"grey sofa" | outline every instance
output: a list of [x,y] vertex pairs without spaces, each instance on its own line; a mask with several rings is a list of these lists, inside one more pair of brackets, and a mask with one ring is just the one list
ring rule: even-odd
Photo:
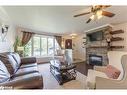
[[0,53],[0,87],[3,87],[5,89],[11,88],[12,89],[30,89],[43,88],[43,80],[42,76],[39,72],[37,66],[36,59],[35,57],[31,57],[21,58],[20,57],[17,53],[5,52],[7,53]]

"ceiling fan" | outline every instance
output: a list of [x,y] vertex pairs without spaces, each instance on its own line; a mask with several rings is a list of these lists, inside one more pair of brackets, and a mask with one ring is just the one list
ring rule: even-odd
[[106,8],[111,7],[111,5],[94,5],[96,6],[92,6],[90,11],[89,12],[81,13],[73,16],[76,17],[82,16],[85,15],[93,13],[92,14],[92,16],[85,22],[88,23],[92,20],[94,20],[102,18],[104,16],[108,17],[112,17],[116,14],[106,11],[103,10]]

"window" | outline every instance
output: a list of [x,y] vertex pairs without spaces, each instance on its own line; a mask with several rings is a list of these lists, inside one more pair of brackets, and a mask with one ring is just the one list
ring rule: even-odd
[[41,55],[43,56],[47,55],[47,51],[48,53],[47,48],[47,37],[42,37],[41,40]]
[[59,44],[57,42],[55,38],[55,50],[59,50],[60,48]]
[[40,56],[40,50],[41,52],[40,43],[40,37],[39,36],[35,36],[34,38],[33,36],[33,55],[36,56]]
[[54,54],[55,49],[59,49],[60,48],[57,42],[54,38],[55,37],[49,36],[40,35],[36,35],[33,37],[32,38],[25,47],[25,50],[24,55],[27,56],[50,56]]
[[54,51],[54,47],[53,38],[48,38],[48,55],[52,55]]

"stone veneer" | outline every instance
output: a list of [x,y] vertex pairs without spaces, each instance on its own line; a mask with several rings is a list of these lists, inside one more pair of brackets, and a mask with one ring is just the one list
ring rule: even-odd
[[88,65],[89,63],[89,55],[92,54],[100,56],[102,56],[102,61],[103,59],[102,64],[102,66],[104,66],[108,64],[108,58],[107,54],[108,50],[106,47],[107,47],[107,44],[105,40],[101,41],[95,41],[91,43],[89,41],[86,46],[86,60]]
[[95,55],[102,56],[102,61],[103,59],[102,64],[102,66],[104,66],[108,64],[108,55],[107,57],[108,49],[107,45],[108,47],[108,45],[105,39],[106,39],[106,34],[107,36],[112,29],[112,27],[110,26],[106,26],[104,27],[93,29],[91,30],[86,32],[86,38],[87,38],[87,34],[92,33],[97,31],[101,31],[104,32],[103,35],[104,33],[103,37],[104,35],[104,40],[100,41],[95,41],[91,42],[87,39],[86,50],[86,59],[88,65],[89,63],[89,55],[91,54]]
[[108,64],[107,50],[108,49],[102,48],[86,48],[86,56],[87,64],[89,64],[89,55],[92,54],[100,56],[102,56],[102,61],[103,59],[102,64],[104,66]]

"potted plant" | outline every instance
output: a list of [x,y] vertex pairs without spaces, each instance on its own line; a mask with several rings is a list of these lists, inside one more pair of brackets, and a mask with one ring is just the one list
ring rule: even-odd
[[24,47],[22,46],[20,38],[17,36],[15,40],[15,42],[13,46],[14,48],[14,52],[17,52],[22,58],[23,55]]

